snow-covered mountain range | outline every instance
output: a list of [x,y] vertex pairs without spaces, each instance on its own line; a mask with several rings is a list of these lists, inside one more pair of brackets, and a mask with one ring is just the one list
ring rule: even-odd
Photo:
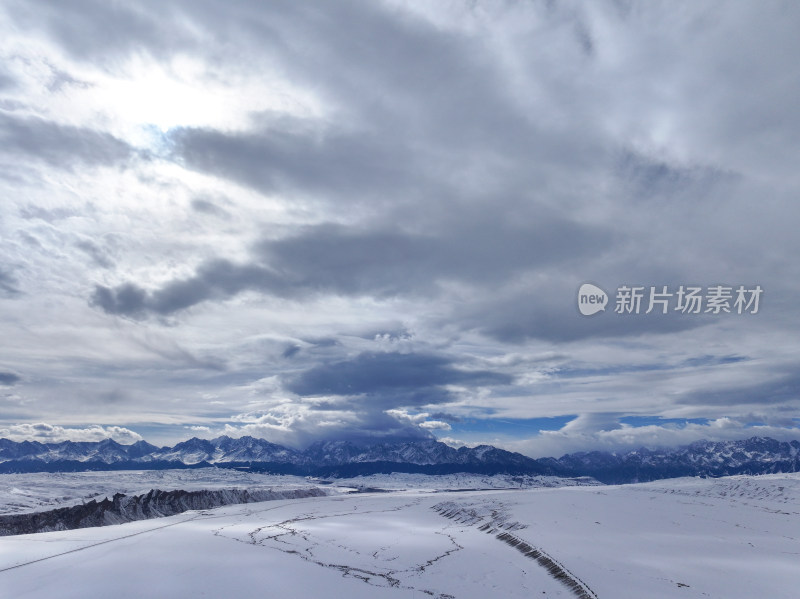
[[439,474],[454,472],[551,474],[549,466],[543,466],[531,458],[486,445],[470,448],[464,447],[456,449],[432,439],[427,440],[360,445],[347,441],[331,441],[315,443],[303,452],[248,436],[234,439],[224,435],[211,440],[193,438],[170,447],[157,447],[143,441],[130,445],[123,445],[109,439],[98,442],[77,442],[43,443],[31,441],[16,442],[0,438],[0,472],[65,471],[92,469],[156,469],[186,466],[248,466],[282,473],[345,476],[387,471],[425,472]]
[[591,452],[565,455],[557,460],[547,458],[539,461],[564,472],[579,472],[584,476],[590,476],[609,484],[647,481],[688,476],[725,476],[741,474],[762,474],[800,472],[800,443],[796,440],[785,442],[763,437],[754,437],[744,440],[717,442],[699,441],[684,447],[667,449],[651,449],[643,448],[625,453]]
[[253,469],[288,474],[336,476],[352,476],[394,471],[439,474],[458,472],[532,474],[571,476],[590,476],[607,483],[636,482],[683,476],[716,476],[800,471],[800,441],[780,442],[773,439],[756,437],[743,441],[715,442],[702,441],[676,449],[641,449],[624,453],[593,452],[569,454],[559,458],[534,459],[487,445],[454,448],[432,439],[415,441],[359,444],[348,441],[328,441],[316,443],[300,451],[248,436],[235,439],[223,436],[210,440],[193,438],[170,447],[157,447],[144,441],[125,446],[109,439],[98,442],[74,442],[46,443],[0,439],[0,472],[63,471],[113,469],[154,469],[209,466],[234,467],[246,466]]

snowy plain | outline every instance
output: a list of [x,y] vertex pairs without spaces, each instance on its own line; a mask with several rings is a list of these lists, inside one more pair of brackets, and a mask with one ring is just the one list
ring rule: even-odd
[[[324,596],[329,597],[592,597],[621,599],[696,598],[797,598],[800,587],[800,474],[712,479],[677,479],[636,485],[551,487],[493,490],[435,491],[454,482],[430,480],[406,490],[379,493],[335,494],[324,497],[237,505],[114,526],[0,538],[0,589],[9,597],[294,597]],[[541,563],[548,559],[578,586],[568,587]],[[393,477],[376,477],[367,484],[346,484],[364,487],[388,487]],[[279,479],[289,485],[305,480]]]
[[256,490],[321,488],[333,494],[368,488],[395,490],[415,489],[428,491],[501,488],[521,488],[563,486],[579,484],[592,484],[590,479],[571,479],[547,476],[478,475],[465,473],[437,476],[397,473],[390,475],[378,475],[326,480],[287,475],[272,475],[233,469],[208,467],[197,469],[144,470],[140,471],[0,474],[0,515],[41,511],[73,506],[93,499],[99,501],[120,492],[129,495],[142,495],[152,489],[192,491],[226,489],[241,489]]
[[120,492],[129,495],[142,495],[152,489],[193,491],[225,489],[238,489],[261,490],[283,488],[300,489],[319,486],[303,477],[254,473],[233,469],[204,468],[200,469],[177,469],[146,471],[99,471],[68,473],[32,473],[0,475],[0,515],[48,510],[77,505],[93,499],[99,501]]

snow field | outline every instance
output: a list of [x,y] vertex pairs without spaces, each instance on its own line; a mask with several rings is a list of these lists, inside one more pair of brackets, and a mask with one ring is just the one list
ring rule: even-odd
[[800,581],[800,474],[708,480],[680,479],[639,485],[452,492],[411,491],[346,495],[240,505],[109,527],[0,538],[0,588],[12,598],[115,596],[228,597],[428,597],[449,598],[520,597],[565,598],[579,596],[534,560],[497,537],[508,534],[552,558],[599,598],[628,599],[695,598],[712,599],[796,599]]

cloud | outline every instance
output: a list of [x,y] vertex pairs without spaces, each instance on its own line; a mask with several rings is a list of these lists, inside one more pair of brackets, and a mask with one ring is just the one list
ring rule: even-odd
[[800,402],[800,374],[794,372],[765,376],[757,382],[740,383],[736,385],[721,383],[715,385],[711,388],[699,388],[687,393],[683,394],[678,398],[677,403],[685,405],[720,405],[725,406],[746,405],[770,405]]
[[191,201],[192,209],[200,213],[227,219],[230,218],[230,214],[224,209],[219,206],[215,203],[209,200],[201,198],[196,198]]
[[0,294],[1,294],[7,297],[12,297],[18,295],[20,292],[17,286],[17,282],[14,276],[0,268]]
[[131,444],[142,439],[141,435],[127,428],[116,426],[105,426],[94,425],[84,428],[73,428],[43,423],[32,423],[30,424],[21,424],[0,428],[0,437],[16,441],[32,440],[45,443],[67,441],[98,441],[110,438],[122,444]]
[[580,416],[557,431],[542,431],[536,436],[529,439],[516,441],[498,441],[498,445],[534,457],[560,457],[568,453],[591,451],[621,452],[634,450],[644,447],[652,449],[687,445],[700,440],[721,441],[742,439],[757,436],[769,437],[781,440],[796,440],[800,435],[800,425],[795,421],[753,424],[743,420],[724,417],[704,422],[679,421],[636,426],[619,422],[619,416],[598,414],[589,416]]
[[0,90],[11,88],[15,87],[15,82],[14,78],[9,75],[10,74],[4,72],[0,69]]
[[75,58],[92,62],[110,62],[138,51],[161,52],[171,47],[178,48],[187,41],[185,30],[174,26],[182,21],[168,18],[166,13],[148,9],[145,5],[135,7],[111,5],[95,0],[78,0],[71,10],[66,10],[56,2],[45,1],[35,9],[23,4],[10,7],[8,13],[24,28],[42,30]]
[[70,169],[81,165],[104,166],[120,164],[132,156],[133,150],[129,145],[107,133],[85,128],[63,125],[36,117],[20,117],[0,112],[0,153],[16,157],[25,156],[31,160],[40,161],[51,166]]
[[447,436],[448,437],[441,437],[437,438],[438,441],[446,444],[450,446],[455,448],[466,447],[472,447],[478,445],[477,443],[469,443],[462,440]]
[[97,285],[89,302],[111,314],[143,316],[149,313],[170,314],[209,300],[223,300],[245,291],[258,291],[282,297],[296,297],[309,294],[332,293],[356,296],[437,295],[438,285],[453,281],[481,285],[498,284],[523,271],[544,264],[553,265],[588,252],[605,241],[606,234],[560,217],[542,215],[534,223],[522,225],[504,222],[488,214],[475,214],[452,223],[449,232],[427,235],[381,230],[364,231],[333,224],[311,226],[290,237],[259,243],[251,264],[237,264],[224,259],[213,259],[202,263],[193,276],[171,281],[150,292],[130,281],[113,288]]
[[623,150],[617,160],[616,171],[619,177],[630,190],[630,192],[645,201],[657,201],[664,198],[678,198],[687,200],[699,193],[710,193],[717,184],[735,181],[737,174],[700,164],[683,165],[675,164],[637,152],[631,148]]
[[81,240],[75,243],[75,246],[89,256],[93,262],[102,268],[110,268],[114,266],[114,262],[109,252],[99,246],[91,240]]
[[657,335],[692,331],[699,327],[717,325],[720,319],[704,314],[689,317],[673,311],[665,315],[656,313],[643,317],[614,313],[614,300],[611,296],[606,312],[593,317],[581,316],[576,308],[578,284],[570,285],[570,280],[546,280],[522,292],[510,293],[504,297],[486,300],[463,309],[460,320],[464,328],[477,330],[486,335],[507,343],[519,344],[531,339],[541,339],[556,342],[568,342],[592,338],[602,339],[653,334]]
[[273,442],[297,448],[304,448],[314,442],[322,440],[346,440],[359,443],[429,439],[433,436],[416,421],[397,412],[382,410],[379,406],[363,405],[356,409],[344,410],[327,410],[305,403],[292,403],[284,402],[265,412],[241,414],[232,418],[234,424],[225,424],[224,433],[234,437],[249,435],[268,439]]
[[282,353],[283,358],[290,358],[298,353],[301,349],[300,345],[293,344],[288,346]]
[[113,291],[105,286],[97,285],[93,294],[90,300],[90,305],[102,308],[106,313],[117,314],[121,314],[134,316],[142,313],[145,307],[146,295],[145,291],[135,285],[129,283],[120,286]]
[[[681,10],[654,2],[632,11],[615,3],[442,3],[347,0],[332,6],[293,2],[140,2],[128,5],[81,0],[75,7],[52,1],[8,4],[0,23],[0,161],[0,225],[3,370],[22,378],[4,398],[6,423],[84,419],[182,433],[199,424],[303,444],[322,438],[428,438],[434,431],[469,440],[523,441],[533,421],[580,417],[555,436],[534,436],[535,443],[613,443],[647,434],[625,418],[656,418],[652,433],[665,442],[718,431],[701,424],[728,418],[747,427],[796,413],[798,385],[788,356],[797,355],[796,306],[800,276],[795,148],[800,129],[791,57],[798,55],[795,8],[741,4],[724,11],[703,0]],[[577,286],[590,280],[612,293],[618,285],[759,284],[766,290],[758,316],[579,314],[575,306]],[[697,428],[671,429],[681,417]]]
[[[320,144],[314,131],[307,135],[297,135],[289,132],[277,135],[273,132],[234,134],[227,134],[211,130],[185,128],[171,132],[170,141],[176,158],[198,171],[215,173],[252,186],[264,193],[289,190],[298,187],[314,191],[332,190],[342,194],[358,194],[377,190],[383,182],[397,178],[394,167],[410,157],[390,146],[379,143],[366,143],[361,135],[334,134]],[[356,170],[360,176],[354,178],[350,174]]]
[[453,395],[445,386],[452,385],[476,386],[509,384],[513,381],[509,375],[483,370],[467,370],[456,368],[456,364],[445,357],[429,354],[408,354],[396,352],[376,353],[361,353],[353,358],[316,366],[290,378],[285,384],[286,389],[303,397],[328,396],[363,396],[370,406],[381,405],[386,408],[440,403],[453,400]]
[[15,384],[22,380],[20,376],[12,372],[0,372],[0,385],[6,385],[10,386]]
[[[294,79],[317,86],[332,106],[341,107],[335,119],[300,121],[279,116],[268,120],[263,131],[224,132],[203,128],[183,129],[172,134],[175,156],[194,170],[216,174],[264,192],[311,192],[351,203],[365,197],[375,202],[417,196],[420,188],[442,188],[435,159],[445,163],[460,159],[455,154],[443,155],[439,149],[458,146],[473,152],[476,159],[497,149],[498,141],[526,144],[526,134],[536,132],[528,123],[515,118],[516,107],[510,102],[494,65],[485,60],[483,49],[467,36],[445,32],[423,19],[378,3],[346,2],[323,19],[309,18],[307,8],[285,4],[275,5],[268,19],[253,17],[246,32],[259,38],[252,50],[291,68]],[[227,21],[228,15],[214,14],[213,19]],[[373,49],[367,58],[362,50],[366,44]]]
[[433,420],[420,423],[420,427],[425,429],[432,430],[451,430],[451,425],[442,421],[438,421]]
[[172,281],[159,290],[149,292],[133,283],[125,283],[113,289],[102,285],[96,285],[89,301],[90,305],[100,308],[107,313],[138,317],[142,317],[150,313],[166,315],[185,309],[212,298],[224,299],[248,289],[271,288],[281,288],[280,279],[270,271],[260,266],[238,266],[226,260],[217,259],[203,264],[194,277]]
[[196,433],[201,433],[209,435],[211,434],[211,428],[207,426],[192,425],[194,426],[188,426],[184,428],[192,431]]
[[432,416],[425,412],[414,414],[410,414],[406,409],[390,409],[385,412],[391,416],[401,421],[407,421],[415,424],[426,431],[439,430],[451,430],[450,424],[441,420],[427,420]]

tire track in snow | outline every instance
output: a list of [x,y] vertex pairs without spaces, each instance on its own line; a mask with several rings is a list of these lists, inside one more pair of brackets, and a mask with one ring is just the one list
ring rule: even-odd
[[[0,573],[19,568],[69,554],[78,552],[109,543],[114,542],[170,527],[185,523],[196,519],[201,516],[197,515],[196,516],[179,521],[130,534],[101,541],[62,552],[0,569]],[[44,533],[35,533],[38,534],[46,534]]]
[[[494,536],[514,548],[547,570],[551,577],[558,581],[571,590],[577,599],[597,599],[596,593],[585,583],[545,551],[531,545],[505,530],[501,532],[496,531],[503,528],[512,530],[523,527],[517,522],[509,523],[494,520],[498,514],[497,510],[492,510],[490,521],[480,526],[479,529],[490,534],[498,533]],[[450,519],[457,519],[460,523],[472,526],[484,520],[474,509],[470,509],[452,502],[445,502],[432,506],[432,509],[441,515]]]
[[[321,543],[313,539],[313,534],[297,525],[309,521],[356,517],[360,517],[366,514],[382,514],[392,512],[400,512],[421,503],[423,498],[416,498],[411,501],[389,508],[381,508],[353,511],[344,511],[329,513],[314,511],[297,515],[292,518],[258,527],[246,533],[246,537],[231,536],[221,533],[224,527],[214,531],[214,535],[242,543],[268,548],[298,557],[308,563],[340,572],[342,576],[356,579],[372,586],[417,592],[435,599],[456,599],[453,595],[412,585],[406,578],[409,574],[421,574],[433,564],[463,549],[449,533],[437,531],[434,533],[448,538],[453,547],[421,564],[406,568],[385,568],[384,572],[364,566],[324,561],[315,555],[315,550]],[[358,557],[365,556],[357,550],[352,550],[343,545],[338,545],[339,549],[351,551]],[[258,538],[269,528],[273,529],[273,534]],[[294,543],[284,540],[284,536],[296,541]],[[371,556],[377,560],[376,550]],[[304,547],[295,540],[300,539]],[[287,546],[281,548],[278,543]]]
[[[215,514],[211,513],[207,510],[202,510],[192,516],[179,521],[146,529],[138,532],[107,539],[65,551],[6,567],[0,569],[0,574],[4,572],[74,553],[102,545],[138,536],[147,533],[152,532],[198,520],[211,520],[221,518],[228,518],[231,514]],[[277,509],[283,506],[277,506],[259,510],[247,509],[246,514],[260,513],[266,511]],[[14,536],[4,537],[10,539],[14,539]],[[47,533],[32,533],[35,534],[49,534]]]

